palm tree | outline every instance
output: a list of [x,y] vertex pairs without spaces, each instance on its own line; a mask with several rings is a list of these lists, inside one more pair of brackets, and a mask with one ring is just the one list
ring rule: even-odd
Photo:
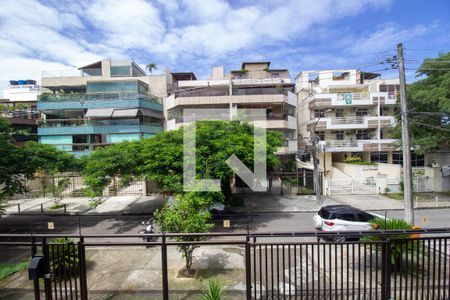
[[154,70],[157,70],[157,65],[154,63],[150,63],[146,65],[146,69],[151,73],[153,73]]

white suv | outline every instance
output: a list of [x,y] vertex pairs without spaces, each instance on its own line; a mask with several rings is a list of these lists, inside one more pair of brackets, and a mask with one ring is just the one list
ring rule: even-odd
[[[384,218],[378,215],[366,212],[348,205],[329,205],[321,208],[317,214],[313,216],[314,226],[317,230],[324,231],[336,231],[340,232],[347,231],[363,231],[374,230],[369,223],[370,220],[379,217]],[[333,240],[340,241],[344,241],[348,238],[344,235],[340,236],[336,236]],[[355,237],[351,238],[355,240]],[[360,239],[357,236],[356,239]]]

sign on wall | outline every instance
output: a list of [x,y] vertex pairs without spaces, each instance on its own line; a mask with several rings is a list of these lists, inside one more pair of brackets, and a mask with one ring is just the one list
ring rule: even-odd
[[344,93],[344,99],[346,104],[352,104],[352,93]]

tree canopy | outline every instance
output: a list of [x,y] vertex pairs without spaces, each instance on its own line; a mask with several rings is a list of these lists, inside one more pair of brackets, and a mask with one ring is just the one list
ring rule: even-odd
[[[431,59],[425,59],[415,75],[423,78],[407,86],[407,95],[409,103],[411,139],[412,145],[417,153],[422,154],[431,151],[435,151],[439,149],[444,145],[448,144],[450,140],[450,52],[448,53],[439,55],[439,57]],[[393,130],[394,137],[400,139],[401,137],[401,122]],[[397,118],[400,120],[400,114]]]
[[[109,177],[120,175],[130,179],[138,176],[142,176],[159,184],[162,190],[175,193],[183,192],[183,128],[177,130],[158,133],[155,137],[134,142],[116,144],[96,151],[86,159],[84,173],[87,185],[92,188],[100,189],[109,183]],[[249,169],[253,169],[254,151],[253,126],[239,121],[198,121],[196,125],[196,171],[198,179],[220,179],[222,191],[227,200],[231,196],[230,181],[234,174],[232,169],[225,162],[230,155],[235,154]],[[278,162],[278,158],[273,153],[282,145],[283,139],[281,133],[268,130],[267,135],[267,164],[268,168],[275,166]]]
[[82,170],[82,174],[88,187],[87,194],[92,197],[101,196],[104,187],[110,183],[113,178],[117,177],[121,178],[119,184],[125,186],[141,175],[140,167],[142,164],[142,143],[138,141],[131,142],[127,141],[98,149],[88,156],[85,156],[81,159],[84,166]]
[[77,159],[72,155],[57,149],[50,145],[45,145],[30,141],[25,144],[22,148],[15,145],[13,137],[15,133],[5,118],[0,117],[0,187],[0,200],[18,193],[22,193],[26,190],[23,184],[23,179],[30,179],[34,178],[37,172],[43,172],[47,174],[66,171],[79,167]]
[[[183,233],[201,233],[208,232],[214,225],[210,223],[211,215],[209,209],[214,202],[218,200],[223,200],[223,195],[218,192],[190,192],[183,194],[176,195],[176,200],[172,203],[168,203],[162,208],[154,212],[154,219],[162,232]],[[186,276],[191,276],[193,272],[191,269],[193,258],[193,251],[199,246],[191,244],[183,244],[177,247],[185,259],[185,267],[183,271]],[[174,239],[180,242],[190,242],[204,240],[205,236],[179,236]]]

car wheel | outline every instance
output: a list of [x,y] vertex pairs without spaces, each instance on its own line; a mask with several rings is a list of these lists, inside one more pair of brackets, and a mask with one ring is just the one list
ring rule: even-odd
[[337,242],[344,242],[346,241],[346,237],[343,235],[341,235],[336,237],[333,239]]

